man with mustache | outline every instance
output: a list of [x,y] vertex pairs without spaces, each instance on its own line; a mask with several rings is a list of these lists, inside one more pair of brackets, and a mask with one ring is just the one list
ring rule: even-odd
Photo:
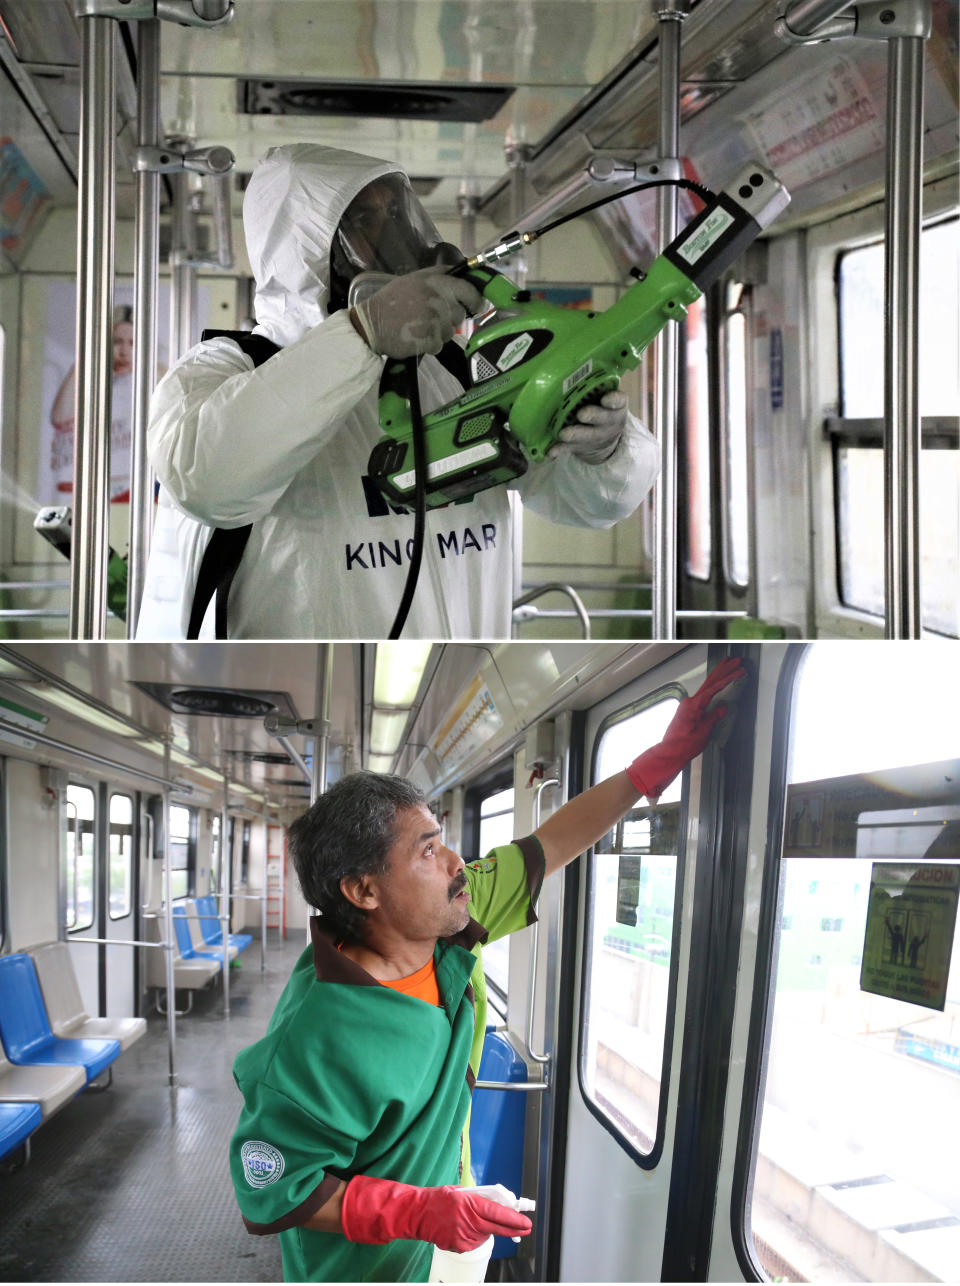
[[662,742],[641,754],[629,767],[570,800],[532,833],[468,865],[442,842],[440,828],[419,788],[399,777],[360,772],[337,781],[289,830],[289,843],[305,899],[321,913],[311,919],[312,946],[303,951],[262,1040],[239,1053],[233,1072],[246,1101],[231,1145],[231,1172],[244,1223],[252,1234],[280,1233],[285,1280],[373,1281],[427,1280],[434,1245],[459,1253],[477,1247],[492,1234],[519,1236],[532,1230],[528,1217],[470,1192],[468,1109],[485,1033],[486,1005],[480,945],[531,924],[542,880],[574,859],[610,830],[643,794],[653,801],[704,747],[727,707],[710,703],[745,674],[739,659],[729,657],[713,669],[697,693],[681,702]]

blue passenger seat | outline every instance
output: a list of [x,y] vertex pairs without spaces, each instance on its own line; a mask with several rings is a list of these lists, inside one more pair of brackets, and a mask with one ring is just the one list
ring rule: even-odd
[[16,1103],[0,1102],[0,1158],[4,1157],[24,1143],[41,1122],[43,1114],[38,1103]]
[[[526,1097],[522,1091],[476,1089],[472,1099],[470,1129],[471,1172],[477,1186],[500,1183],[518,1196],[527,1194],[521,1194]],[[479,1068],[478,1080],[521,1082],[527,1080],[527,1070],[523,1060],[503,1033],[487,1027]],[[519,1246],[508,1237],[496,1237],[491,1258],[507,1258],[516,1256]]]
[[116,1040],[60,1038],[52,1034],[32,958],[25,954],[13,954],[0,958],[0,1035],[10,1062],[22,1066],[81,1066],[85,1069],[87,1084],[98,1076],[120,1055],[120,1043]]
[[[218,948],[222,943],[222,933],[219,926],[218,914],[215,897],[211,895],[195,898],[201,933],[205,944]],[[252,935],[245,933],[231,933],[227,936],[229,944],[241,952],[251,945],[253,940]]]
[[223,951],[216,949],[205,950],[196,948],[193,943],[187,918],[187,909],[181,905],[173,905],[172,910],[174,928],[180,955],[184,960],[197,959],[215,960],[222,965]]

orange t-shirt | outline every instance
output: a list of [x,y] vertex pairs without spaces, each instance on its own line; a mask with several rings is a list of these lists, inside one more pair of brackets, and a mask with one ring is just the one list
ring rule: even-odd
[[437,981],[435,960],[432,956],[421,969],[410,975],[394,980],[382,981],[381,985],[392,988],[405,994],[439,1007],[441,1003]]

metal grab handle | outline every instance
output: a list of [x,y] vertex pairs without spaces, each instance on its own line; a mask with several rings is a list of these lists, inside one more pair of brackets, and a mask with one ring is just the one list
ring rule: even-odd
[[474,1085],[474,1089],[505,1090],[525,1092],[543,1091],[549,1088],[549,1083],[547,1079],[535,1082],[511,1082],[485,1081],[477,1080]]
[[[589,616],[582,601],[573,588],[568,584],[556,582],[551,582],[537,587],[515,600],[512,605],[512,612],[516,613],[520,609],[542,595],[554,591],[563,593],[568,596],[581,623],[584,639],[591,639]],[[519,617],[513,617],[519,623],[524,619],[522,612]],[[534,614],[539,614],[540,609],[534,609]]]
[[[535,1007],[536,971],[539,930],[539,921],[534,921],[530,947],[530,959],[527,998],[527,1021],[525,1043],[527,1056],[534,1062],[542,1066],[548,1065],[552,1056],[548,1053],[540,1054],[533,1049]],[[550,778],[541,782],[536,791],[534,802],[534,830],[538,829],[540,824],[541,800],[543,791],[550,786],[560,786],[560,779]]]

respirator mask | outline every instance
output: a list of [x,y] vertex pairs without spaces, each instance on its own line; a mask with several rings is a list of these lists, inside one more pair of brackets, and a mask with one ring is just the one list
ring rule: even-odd
[[351,202],[341,220],[333,239],[330,257],[331,270],[330,313],[377,292],[390,278],[435,265],[454,266],[464,258],[456,247],[442,241],[438,231],[403,175],[391,174],[371,181]]

